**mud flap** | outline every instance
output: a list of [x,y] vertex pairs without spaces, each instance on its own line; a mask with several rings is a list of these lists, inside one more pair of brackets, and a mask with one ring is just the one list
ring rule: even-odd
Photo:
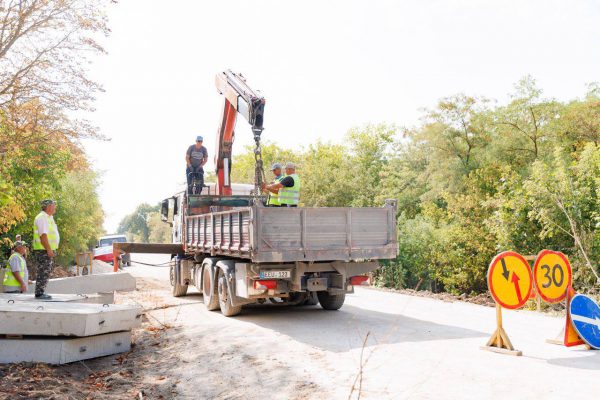
[[[231,302],[233,307],[246,304],[254,303],[257,301],[253,299],[248,299],[237,296],[235,288],[235,261],[231,260],[222,260],[217,263],[217,267],[223,271],[225,275],[227,284],[227,288]],[[213,272],[216,271],[216,267]]]

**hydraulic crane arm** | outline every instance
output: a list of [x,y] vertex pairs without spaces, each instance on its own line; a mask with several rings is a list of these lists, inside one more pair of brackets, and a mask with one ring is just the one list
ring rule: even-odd
[[217,180],[216,195],[232,195],[230,179],[232,148],[235,134],[234,130],[238,112],[250,123],[256,145],[255,154],[261,165],[257,166],[255,184],[258,188],[263,179],[258,170],[262,171],[262,161],[260,157],[260,138],[263,128],[263,119],[265,100],[262,96],[247,85],[244,76],[228,70],[216,75],[216,89],[225,96],[222,120],[217,135],[215,155],[215,161]]

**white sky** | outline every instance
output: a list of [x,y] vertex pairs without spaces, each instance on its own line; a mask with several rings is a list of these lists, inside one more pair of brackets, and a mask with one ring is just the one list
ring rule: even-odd
[[[96,112],[89,117],[111,141],[84,143],[95,169],[103,172],[99,193],[107,216],[105,226],[109,233],[115,231],[120,219],[142,202],[155,203],[173,194],[185,179],[184,152],[199,133],[204,136],[210,159],[207,171],[212,169],[216,134],[223,100],[214,87],[214,74],[228,68],[244,74],[252,88],[261,90],[266,99],[264,139],[292,148],[320,140],[339,142],[349,128],[367,123],[393,122],[404,126],[417,123],[421,108],[433,106],[439,98],[462,92],[505,101],[515,82],[530,73],[548,96],[566,100],[583,95],[587,83],[600,80],[600,4],[596,1],[456,0],[364,1],[284,0],[171,1],[124,0],[110,9],[111,36],[104,42],[109,54],[92,63],[91,76],[104,85],[106,92],[98,97]],[[246,121],[239,117],[234,154],[242,152],[244,145],[253,142]]]

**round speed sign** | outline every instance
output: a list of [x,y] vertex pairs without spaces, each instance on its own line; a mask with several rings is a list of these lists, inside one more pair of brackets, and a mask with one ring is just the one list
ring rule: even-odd
[[562,253],[549,250],[542,250],[538,255],[534,267],[534,281],[541,298],[546,302],[551,303],[556,303],[561,301],[565,298],[567,291],[571,284],[572,276],[571,266],[566,256]]

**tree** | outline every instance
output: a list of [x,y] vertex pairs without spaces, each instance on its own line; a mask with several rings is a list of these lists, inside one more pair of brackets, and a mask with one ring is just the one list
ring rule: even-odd
[[166,223],[161,220],[160,212],[151,212],[148,219],[149,237],[149,243],[172,243],[172,231],[170,226]]
[[[15,0],[11,1],[0,1],[0,107],[4,108],[36,101],[45,108],[48,115],[62,115],[65,110],[90,109],[94,93],[101,89],[99,85],[89,79],[85,67],[85,62],[92,55],[105,52],[96,39],[98,34],[108,34],[107,20],[105,10],[110,0]],[[78,126],[77,133],[82,133],[82,126]],[[51,130],[53,126],[49,125],[45,127]]]
[[352,202],[354,194],[352,184],[354,177],[350,174],[351,164],[346,148],[342,145],[337,145],[318,141],[308,147],[302,155],[301,174],[302,186],[300,204],[313,207],[336,207],[347,206]]
[[348,144],[347,155],[349,159],[349,172],[351,177],[353,197],[351,205],[359,207],[364,206],[373,206],[381,187],[382,172],[388,161],[390,149],[394,139],[398,132],[398,128],[394,125],[382,124],[376,125],[367,125],[364,127],[350,129],[346,136],[346,140]]
[[[526,183],[528,199],[532,207],[530,216],[542,224],[543,230],[539,233],[541,237],[552,236],[556,234],[565,234],[572,239],[574,248],[582,259],[588,271],[595,279],[595,284],[600,284],[599,272],[596,266],[600,255],[600,243],[598,229],[600,225],[600,150],[594,143],[588,143],[584,149],[579,160],[574,163],[570,162],[569,158],[560,148],[556,149],[552,158],[548,163],[539,160],[534,164],[532,176]],[[581,278],[589,283],[591,279],[585,277],[582,271],[578,271]]]
[[137,207],[135,211],[122,219],[118,227],[117,232],[121,234],[127,234],[134,241],[148,244],[150,236],[150,228],[148,224],[152,213],[157,212],[160,208],[160,204],[153,206],[146,203],[142,203]]

